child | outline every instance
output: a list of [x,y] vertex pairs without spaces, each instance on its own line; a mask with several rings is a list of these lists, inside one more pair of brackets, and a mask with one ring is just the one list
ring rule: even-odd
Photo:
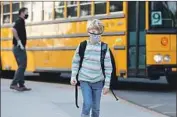
[[[103,88],[103,94],[107,94],[109,91],[110,81],[111,77],[112,67],[109,49],[108,47],[107,50],[104,61],[105,71],[105,79],[102,71],[100,58],[101,52],[101,33],[102,35],[104,29],[103,24],[99,21],[101,20],[94,19],[88,25],[87,30],[90,37],[87,41],[87,45],[85,51],[82,66],[80,70],[79,69],[79,64],[80,60],[79,51],[79,45],[77,48],[75,54],[73,58],[72,67],[72,72],[71,81],[70,81],[72,85],[76,85],[77,83],[76,76],[78,73],[78,78],[82,92],[83,98],[83,105],[81,117],[90,117],[90,111],[92,108],[92,112],[91,117],[99,117],[100,107],[100,103],[102,90]],[[104,83],[102,82],[105,81]]]

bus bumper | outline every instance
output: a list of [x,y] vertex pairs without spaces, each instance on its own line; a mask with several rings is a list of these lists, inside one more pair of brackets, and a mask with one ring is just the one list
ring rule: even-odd
[[174,74],[175,75],[176,74],[177,76],[177,65],[150,65],[148,66],[147,67],[147,74],[149,78],[158,77],[162,76],[166,76],[168,74],[169,75],[170,74]]

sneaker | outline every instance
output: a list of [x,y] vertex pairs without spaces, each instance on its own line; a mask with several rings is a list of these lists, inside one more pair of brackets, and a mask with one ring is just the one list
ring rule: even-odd
[[31,89],[32,88],[28,88],[24,86],[22,87],[20,87],[20,91],[30,91]]
[[11,84],[10,89],[14,89],[15,90],[20,91],[20,88],[16,85],[12,85]]

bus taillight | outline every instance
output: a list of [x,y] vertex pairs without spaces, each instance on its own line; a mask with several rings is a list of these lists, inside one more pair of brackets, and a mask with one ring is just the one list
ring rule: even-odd
[[161,44],[164,46],[167,46],[168,42],[168,39],[165,37],[164,36],[161,40]]

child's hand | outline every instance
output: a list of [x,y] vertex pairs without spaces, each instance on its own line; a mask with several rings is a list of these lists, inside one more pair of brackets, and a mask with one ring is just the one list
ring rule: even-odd
[[105,95],[109,92],[109,88],[103,88],[103,94]]
[[75,86],[77,83],[78,82],[74,79],[73,79],[70,81],[71,85]]

